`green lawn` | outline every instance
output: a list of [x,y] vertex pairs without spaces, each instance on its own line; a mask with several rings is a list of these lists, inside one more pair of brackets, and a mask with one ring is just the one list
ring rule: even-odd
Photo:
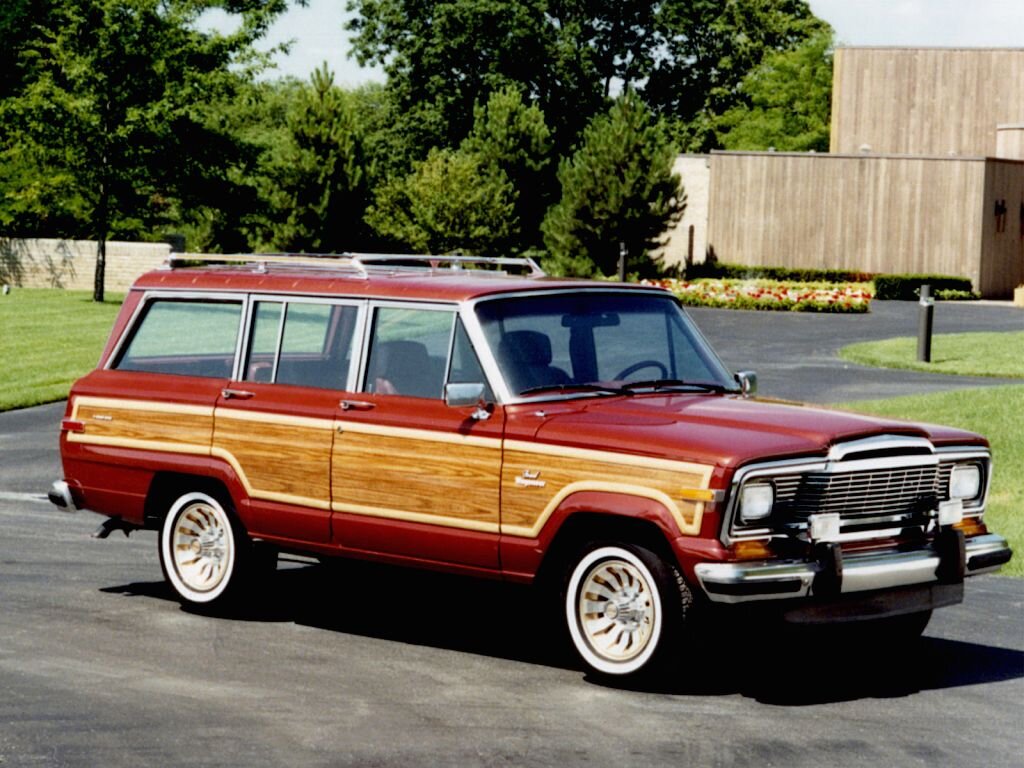
[[65,398],[73,381],[95,367],[123,299],[119,295],[101,304],[93,303],[90,292],[72,292],[53,289],[15,289],[7,296],[0,294],[0,385],[0,411],[51,402]]
[[[849,345],[840,351],[841,357],[852,362],[879,367],[907,369],[935,373],[1008,378],[1024,378],[1024,332],[943,334],[933,336],[931,363],[917,362],[917,338],[905,337]],[[1024,312],[1020,321],[1024,327]]]
[[903,397],[874,401],[859,401],[842,405],[847,409],[891,417],[949,425],[981,433],[990,440],[993,452],[994,474],[986,520],[992,530],[1008,538],[1015,553],[1014,558],[1001,573],[1024,577],[1024,385],[1013,386],[975,388],[935,394]]

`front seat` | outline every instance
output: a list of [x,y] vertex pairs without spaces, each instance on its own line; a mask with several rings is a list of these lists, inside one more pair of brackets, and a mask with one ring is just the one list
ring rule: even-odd
[[421,397],[439,398],[442,394],[440,376],[435,374],[435,368],[424,344],[413,341],[401,340],[379,343],[373,351],[369,377],[370,391],[385,394],[396,394]]
[[503,370],[508,377],[510,388],[515,395],[535,387],[569,384],[573,381],[565,371],[552,365],[552,348],[550,338],[541,332],[529,330],[507,332],[499,342],[498,355]]

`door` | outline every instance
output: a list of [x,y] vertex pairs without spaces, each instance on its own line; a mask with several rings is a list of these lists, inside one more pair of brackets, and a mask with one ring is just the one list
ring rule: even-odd
[[223,389],[215,414],[213,454],[231,463],[246,489],[252,507],[250,533],[303,542],[327,542],[330,538],[330,463],[338,401],[352,382],[354,339],[360,338],[361,314],[358,304],[296,298],[285,300],[267,297],[253,299],[250,311],[249,333],[237,379]]
[[341,547],[402,557],[494,569],[498,567],[499,501],[503,412],[495,407],[484,419],[476,407],[448,407],[443,399],[446,382],[483,383],[485,379],[474,350],[453,308],[418,305],[379,304],[373,307],[359,395],[343,403],[336,430],[332,466],[333,538]]

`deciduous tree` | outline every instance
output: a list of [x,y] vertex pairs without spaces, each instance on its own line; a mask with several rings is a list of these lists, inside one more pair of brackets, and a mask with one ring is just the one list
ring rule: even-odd
[[368,211],[367,221],[380,235],[419,252],[441,254],[458,252],[476,255],[502,255],[518,234],[518,224],[514,215],[515,191],[504,173],[495,170],[474,153],[436,148],[406,177],[393,180],[378,191],[376,202]]
[[728,150],[769,150],[804,152],[809,151],[827,152],[829,148],[830,114],[832,81],[832,42],[830,33],[821,32],[794,50],[769,54],[760,65],[747,75],[739,89],[745,102],[728,110],[714,122],[718,143]]
[[[284,9],[287,0],[61,0],[55,4],[48,27],[39,27],[18,54],[24,72],[20,90],[0,104],[0,119],[6,128],[0,164],[31,168],[38,180],[58,178],[61,185],[43,184],[46,194],[57,194],[77,225],[69,235],[89,236],[98,242],[93,298],[103,300],[106,240],[112,236],[144,237],[172,215],[176,199],[213,192],[225,181],[226,152],[232,145],[231,136],[206,120],[209,103],[228,96],[241,77],[267,62],[252,47],[274,17]],[[22,235],[35,221],[27,215],[41,206],[17,197],[19,192],[6,183],[0,190],[0,207]],[[199,31],[195,22],[208,8],[221,8],[241,18],[237,31],[227,34]]]

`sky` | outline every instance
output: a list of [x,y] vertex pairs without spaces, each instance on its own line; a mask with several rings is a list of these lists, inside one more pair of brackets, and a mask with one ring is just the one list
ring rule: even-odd
[[[813,13],[833,25],[839,44],[863,46],[1024,47],[1024,0],[808,0]],[[326,60],[338,84],[348,88],[368,82],[384,82],[382,70],[360,68],[355,60],[347,57],[349,47],[344,25],[348,17],[345,11],[346,0],[309,0],[307,8],[293,7],[276,22],[265,41],[270,45],[294,39],[295,43],[287,56],[279,56],[277,74],[307,79],[312,71]]]

